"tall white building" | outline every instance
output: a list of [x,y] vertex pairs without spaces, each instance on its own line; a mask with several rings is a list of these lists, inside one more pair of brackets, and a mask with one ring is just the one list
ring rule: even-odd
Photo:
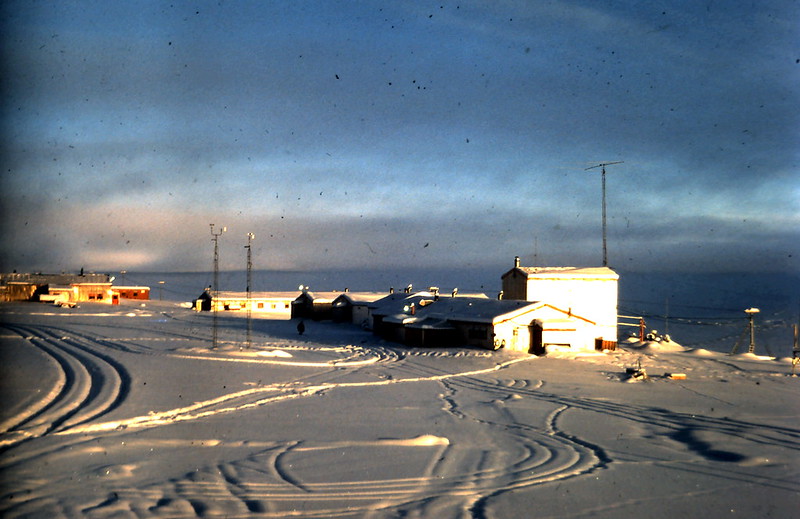
[[543,302],[596,322],[597,330],[596,338],[611,342],[617,342],[618,288],[619,275],[608,267],[577,268],[573,267],[520,267],[520,259],[516,256],[514,268],[502,275],[503,298],[507,299]]

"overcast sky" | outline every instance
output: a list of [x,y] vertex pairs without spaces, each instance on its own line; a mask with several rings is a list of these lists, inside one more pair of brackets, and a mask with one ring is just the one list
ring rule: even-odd
[[228,227],[219,244],[223,269],[244,269],[246,233],[254,232],[253,256],[256,269],[509,265],[518,254],[525,264],[590,266],[602,264],[600,169],[584,170],[600,162],[625,161],[607,168],[609,264],[621,270],[741,270],[800,271],[800,4],[794,1],[730,2],[497,1],[391,1],[191,2],[2,2],[2,209],[0,270],[190,271],[211,269],[213,252],[209,224]]

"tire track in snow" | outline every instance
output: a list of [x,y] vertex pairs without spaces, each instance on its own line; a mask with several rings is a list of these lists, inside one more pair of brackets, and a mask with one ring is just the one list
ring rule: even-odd
[[[558,427],[558,418],[572,410],[589,411],[638,423],[656,431],[655,434],[684,445],[686,449],[709,461],[731,463],[730,467],[725,472],[726,476],[736,480],[747,481],[753,477],[746,470],[747,464],[759,460],[750,460],[739,454],[727,444],[718,445],[703,439],[707,434],[717,438],[736,438],[768,447],[777,446],[795,450],[800,448],[800,430],[781,427],[772,427],[728,419],[681,413],[658,408],[652,408],[604,400],[554,395],[540,389],[544,386],[532,387],[521,386],[517,380],[511,383],[487,380],[483,377],[466,376],[447,380],[447,386],[482,391],[491,396],[505,396],[512,395],[549,402],[558,406],[547,421],[548,433],[583,449],[596,459],[596,467],[589,468],[588,472],[610,465],[614,461],[603,448],[580,436],[570,434]],[[482,517],[491,494],[478,499],[472,510],[474,517]],[[768,483],[792,490],[800,490],[800,485],[784,482],[771,481]],[[414,366],[410,368],[418,372],[430,374],[438,372],[438,368]],[[456,406],[453,411],[464,414],[464,410]],[[449,398],[454,402],[458,400],[451,394]],[[517,423],[511,427],[523,427]],[[498,494],[508,491],[502,488]]]
[[[603,399],[563,396],[536,389],[514,388],[505,389],[520,396],[533,398],[574,409],[594,412],[604,415],[608,415],[645,425],[652,425],[675,431],[683,430],[689,425],[695,429],[713,431],[759,443],[773,444],[792,449],[800,449],[800,430],[783,427],[773,427],[760,423],[748,422],[732,419],[677,412],[662,408],[641,406],[634,404],[618,403]],[[453,380],[453,384],[491,392],[497,391],[497,385],[475,377],[466,377]]]
[[[444,438],[420,437],[410,439],[338,442],[292,442],[233,461],[201,467],[181,478],[140,490],[128,489],[118,497],[155,511],[161,504],[161,514],[178,503],[231,517],[245,517],[254,511],[266,517],[311,517],[368,516],[373,513],[400,516],[410,513],[435,517],[437,511],[468,510],[478,498],[510,489],[562,479],[561,468],[575,465],[575,456],[554,440],[548,448],[543,448],[544,441],[506,443],[512,447],[501,453],[495,449],[452,444]],[[379,465],[396,456],[417,460],[411,466],[404,462],[405,473],[372,475],[361,470],[325,481],[324,474],[330,473],[329,460],[334,454],[339,464],[362,466],[366,458]],[[142,501],[153,500],[147,505]]]
[[[725,469],[692,467],[697,472],[705,470],[718,478],[722,472],[727,479],[742,482],[751,482],[756,479],[771,485],[800,493],[800,483],[755,476],[747,469],[748,464],[762,462],[758,459],[750,459],[739,454],[730,443],[730,439],[737,439],[768,448],[781,448],[800,451],[800,430],[730,419],[683,413],[665,409],[577,397],[561,396],[538,390],[516,389],[516,394],[553,403],[560,407],[553,414],[554,431],[570,440],[594,449],[595,445],[586,439],[576,435],[572,435],[557,427],[557,419],[566,412],[574,410],[589,411],[640,424],[652,431],[654,435],[676,442],[674,447],[680,449],[682,443],[684,449],[697,455],[699,460],[725,463]],[[451,381],[452,385],[469,386],[488,391],[494,390],[494,384],[478,378],[465,378]],[[613,461],[603,448],[596,452],[602,462],[601,466],[610,465]],[[761,447],[745,448],[744,452],[758,452]],[[716,438],[712,442],[703,438]]]
[[130,378],[124,367],[117,361],[72,338],[58,335],[52,330],[15,325],[10,325],[6,327],[23,337],[50,357],[60,367],[59,379],[64,381],[53,394],[47,395],[36,411],[19,415],[8,420],[0,445],[6,448],[26,440],[69,429],[100,417],[118,407],[125,398],[130,388]]
[[[435,514],[436,510],[452,509],[453,503],[475,517],[481,517],[487,499],[512,489],[551,482],[583,474],[596,469],[603,461],[588,443],[570,437],[558,429],[557,420],[566,407],[554,411],[540,427],[521,424],[510,416],[503,420],[474,416],[459,407],[457,395],[452,395],[452,405],[475,427],[486,428],[505,448],[500,449],[472,444],[454,444],[442,439],[432,444],[410,441],[405,444],[416,449],[433,447],[412,478],[402,477],[322,481],[308,461],[297,463],[299,458],[311,452],[335,452],[347,456],[363,448],[375,449],[370,458],[386,459],[383,448],[397,447],[397,443],[357,442],[328,444],[293,442],[275,451],[230,463],[223,471],[218,465],[204,468],[205,476],[191,475],[186,478],[192,481],[173,482],[174,489],[162,492],[174,496],[168,503],[178,500],[196,509],[210,495],[214,496],[214,508],[230,517],[243,516],[256,511],[268,517],[280,517],[289,514],[305,517],[330,517],[384,513],[401,514],[411,511]],[[406,372],[418,371],[416,377],[369,383],[322,384],[315,389],[331,390],[342,387],[369,387],[416,382],[439,381],[447,385],[464,377],[468,379],[503,368],[496,367],[461,373],[448,373],[433,369],[409,367]],[[247,470],[242,465],[263,467],[257,474]],[[323,475],[327,469],[324,464],[318,466]],[[302,512],[294,508],[301,502],[303,506]],[[346,456],[340,463],[348,464]]]

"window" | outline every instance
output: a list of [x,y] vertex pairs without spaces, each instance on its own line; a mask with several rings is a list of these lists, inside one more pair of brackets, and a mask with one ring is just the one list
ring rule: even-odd
[[259,309],[263,309],[264,308],[264,304],[263,302],[259,302],[257,305],[258,310]]

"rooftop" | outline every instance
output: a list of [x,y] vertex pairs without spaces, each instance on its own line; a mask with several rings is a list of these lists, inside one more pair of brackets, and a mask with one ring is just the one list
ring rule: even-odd
[[595,279],[599,278],[606,279],[618,279],[619,275],[609,267],[530,267],[516,266],[501,277],[506,277],[512,272],[519,271],[525,274],[530,278],[538,278],[545,279],[549,278],[556,279]]

